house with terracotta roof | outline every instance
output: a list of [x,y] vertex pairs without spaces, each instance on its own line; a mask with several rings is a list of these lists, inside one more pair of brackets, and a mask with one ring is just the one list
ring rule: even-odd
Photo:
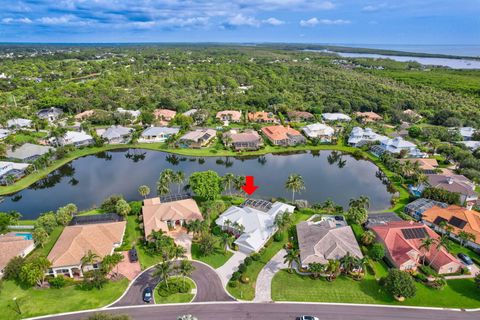
[[393,265],[403,271],[416,271],[419,264],[421,264],[423,259],[439,274],[449,274],[458,272],[462,268],[462,264],[451,254],[444,248],[437,249],[436,245],[432,245],[428,251],[422,248],[422,241],[428,237],[435,240],[439,240],[439,235],[429,227],[421,223],[410,221],[399,221],[373,226],[370,228],[376,235],[376,239],[385,246],[386,256]]
[[[72,225],[65,227],[62,233],[47,257],[51,263],[51,267],[47,274],[55,276],[60,274],[70,277],[82,277],[84,271],[96,270],[100,268],[101,261],[104,257],[113,253],[115,249],[121,246],[125,232],[126,222],[124,221],[99,223]],[[90,251],[100,258],[92,264],[86,265],[82,264],[82,258]]]
[[445,208],[435,206],[423,212],[423,216],[422,218],[423,222],[440,232],[445,232],[439,225],[445,223],[452,228],[452,231],[449,233],[451,237],[459,241],[458,234],[463,231],[474,235],[475,239],[472,241],[467,241],[466,245],[467,245],[475,249],[480,249],[480,213],[474,210],[469,210],[463,207],[452,205]]
[[181,137],[179,139],[177,143],[181,147],[199,148],[207,146],[211,142],[215,139],[216,135],[216,130],[207,128],[205,129],[200,128],[192,131],[188,132]]
[[33,240],[22,235],[18,235],[15,233],[9,233],[4,235],[0,235],[0,280],[3,276],[4,270],[8,263],[15,257],[26,257],[29,253],[33,251],[35,247]]
[[407,109],[403,111],[403,114],[413,119],[414,120],[418,120],[423,118],[422,116],[413,110],[409,109]]
[[277,123],[278,121],[274,114],[270,112],[266,112],[262,111],[260,112],[252,112],[248,113],[248,119],[250,122],[265,123]]
[[86,110],[74,116],[75,120],[80,121],[85,120],[91,117],[95,114],[95,111],[93,110]]
[[224,133],[222,138],[224,143],[227,147],[234,147],[235,151],[248,150],[256,150],[260,149],[263,145],[263,140],[256,130],[249,129],[242,131],[237,130],[233,129],[225,133]]
[[418,163],[420,170],[421,170],[426,174],[431,174],[435,173],[438,167],[438,163],[436,159],[432,158],[407,158],[398,160],[402,163],[410,162],[413,163]]
[[142,208],[143,221],[145,238],[148,239],[149,235],[154,231],[161,231],[168,232],[174,229],[179,228],[193,221],[198,220],[203,221],[203,217],[199,208],[195,200],[191,199],[192,198],[166,202],[162,202],[160,198],[158,197],[144,200]]
[[300,144],[304,144],[306,141],[305,137],[298,131],[290,127],[286,126],[277,125],[275,126],[269,126],[261,128],[262,133],[270,140],[272,144],[276,145],[287,146],[291,146]]
[[346,225],[339,226],[329,223],[327,220],[318,222],[305,221],[300,223],[296,226],[300,255],[300,259],[302,267],[307,268],[310,263],[315,263],[326,264],[330,260],[339,260],[348,254],[359,258],[363,258],[362,253],[350,226]]
[[356,112],[355,114],[357,118],[360,118],[363,123],[368,123],[375,122],[383,120],[383,117],[374,112]]
[[311,121],[314,120],[314,116],[312,113],[304,111],[288,111],[287,114],[290,121],[301,122]]
[[241,115],[242,115],[241,111],[229,110],[223,110],[225,111],[221,111],[216,114],[216,119],[223,122],[227,123],[232,122],[240,122],[241,120]]
[[153,113],[156,119],[161,122],[161,123],[166,125],[167,124],[175,117],[176,113],[176,111],[167,109],[155,109]]

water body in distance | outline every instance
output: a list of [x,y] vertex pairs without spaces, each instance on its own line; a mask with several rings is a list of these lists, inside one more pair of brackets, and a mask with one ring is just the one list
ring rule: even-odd
[[[24,219],[34,219],[41,214],[70,203],[75,203],[81,211],[100,205],[105,198],[113,194],[121,194],[128,200],[141,200],[137,190],[140,185],[148,185],[152,191],[151,196],[155,196],[155,185],[162,170],[169,168],[184,171],[186,178],[195,171],[213,170],[222,175],[229,173],[237,175],[255,175],[255,184],[260,187],[253,196],[259,198],[283,197],[290,199],[292,194],[283,187],[289,174],[297,173],[303,176],[307,190],[297,194],[296,199],[305,199],[312,203],[322,202],[330,198],[335,202],[346,207],[350,198],[358,197],[364,195],[370,197],[371,210],[382,210],[389,207],[391,196],[386,186],[377,176],[378,169],[373,163],[363,160],[357,160],[350,156],[328,151],[322,151],[318,153],[282,154],[246,158],[224,157],[186,157],[160,152],[135,149],[106,152],[77,159],[57,170],[44,179],[39,181],[27,189],[10,196],[6,196],[0,206],[0,211],[18,210],[22,214]],[[177,186],[172,184],[172,191],[177,191]]]

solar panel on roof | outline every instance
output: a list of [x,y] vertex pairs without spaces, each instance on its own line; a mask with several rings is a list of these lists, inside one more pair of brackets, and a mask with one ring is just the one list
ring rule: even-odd
[[449,220],[449,224],[454,225],[452,226],[456,227],[460,229],[463,229],[467,223],[467,222],[457,217],[453,217]]
[[163,203],[177,201],[193,198],[192,197],[190,193],[184,193],[182,194],[170,194],[162,196],[160,196],[160,202]]
[[435,225],[439,225],[443,222],[445,221],[446,223],[447,219],[443,218],[444,217],[437,216],[433,222]]
[[407,229],[403,229],[401,230],[403,235],[407,240],[414,239],[422,239],[426,237],[427,235],[426,229],[424,228],[409,228]]
[[271,209],[272,205],[272,203],[268,201],[259,199],[247,199],[242,203],[241,207],[249,207],[264,211],[267,211]]

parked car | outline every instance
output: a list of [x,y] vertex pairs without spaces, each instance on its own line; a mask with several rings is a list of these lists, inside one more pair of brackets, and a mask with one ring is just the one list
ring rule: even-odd
[[467,255],[463,253],[459,253],[458,256],[458,258],[468,266],[470,266],[474,264],[471,258]]
[[150,287],[146,287],[143,291],[143,301],[147,303],[150,303],[152,301],[153,297],[153,292],[151,288]]
[[134,248],[133,248],[129,250],[129,258],[130,262],[136,262],[138,261],[138,257],[137,250]]
[[296,320],[318,320],[320,319],[314,316],[307,315],[303,315],[298,317],[297,316]]

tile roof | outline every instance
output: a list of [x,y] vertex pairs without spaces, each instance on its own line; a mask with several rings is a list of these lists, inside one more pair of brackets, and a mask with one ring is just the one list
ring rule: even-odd
[[28,248],[34,245],[33,240],[25,240],[24,237],[12,235],[6,234],[8,235],[0,235],[0,270],[3,270],[10,260],[15,257],[20,255]]
[[217,113],[216,116],[217,119],[220,119],[225,116],[229,116],[232,122],[233,121],[240,121],[241,119],[241,113],[240,111],[230,110],[225,110]]
[[95,253],[101,258],[112,253],[115,247],[120,245],[123,241],[123,237],[126,225],[126,221],[117,222],[93,224],[68,226],[64,228],[62,233],[47,257],[52,263],[52,267],[74,266],[80,264],[82,259],[89,250]]
[[431,187],[443,189],[451,192],[458,193],[469,196],[476,196],[477,194],[475,191],[475,185],[466,177],[462,175],[453,175],[431,174],[427,174],[428,183]]
[[158,109],[154,110],[154,116],[158,119],[160,118],[168,121],[174,118],[176,114],[176,111],[167,109]]
[[270,138],[268,139],[279,141],[277,140],[282,140],[289,139],[289,136],[301,136],[300,132],[290,127],[286,127],[279,125],[275,126],[271,126],[263,127],[261,129],[264,134]]
[[276,119],[274,115],[272,113],[268,112],[260,111],[262,112],[258,112],[248,113],[248,120],[251,121],[275,121]]
[[342,258],[348,253],[361,259],[363,256],[352,230],[350,226],[335,227],[331,227],[327,224],[322,222],[318,223],[308,222],[300,222],[296,227],[302,265],[307,265],[313,262],[324,264],[328,262],[328,260],[333,259],[337,260]]
[[161,127],[150,127],[146,129],[141,133],[141,136],[145,137],[152,136],[156,136],[164,134],[177,134],[180,130],[179,128]]
[[382,120],[383,118],[383,117],[374,112],[356,112],[355,114],[356,116],[364,119],[364,121],[370,122]]
[[425,170],[433,170],[437,168],[438,167],[438,163],[436,159],[420,158],[407,158],[405,159],[399,159],[399,161],[403,163],[406,162],[419,163],[420,167],[420,169]]
[[76,117],[73,117],[77,120],[81,120],[86,119],[94,115],[95,114],[95,110],[87,110],[85,111],[80,113],[74,116]]
[[[423,212],[423,220],[434,223],[437,218],[440,217],[446,220],[449,225],[453,227],[453,233],[457,234],[461,231],[464,231],[476,235],[475,243],[480,244],[480,213],[474,210],[469,210],[463,207],[452,205],[445,208],[435,206]],[[465,222],[464,228],[459,228],[458,225],[453,224],[449,223],[453,217],[455,217]]]
[[197,203],[192,199],[185,199],[171,202],[161,203],[160,198],[145,199],[142,209],[144,228],[146,238],[150,235],[152,231],[157,231],[159,230],[168,231],[167,221],[185,220],[186,221],[203,220],[203,217]]
[[231,130],[224,134],[224,136],[229,137],[232,139],[232,143],[242,143],[257,142],[261,142],[261,138],[259,134],[254,130],[246,130],[243,132],[239,132],[236,130]]
[[290,119],[296,119],[294,118],[305,119],[311,119],[314,117],[312,113],[304,111],[288,111],[287,114]]
[[133,130],[132,128],[122,127],[124,126],[109,126],[102,134],[102,138],[104,138],[108,140],[121,138],[130,135]]
[[52,147],[39,145],[28,143],[26,143],[21,146],[14,149],[11,149],[7,150],[6,155],[7,158],[18,159],[22,160],[36,156],[40,156],[45,154],[51,151],[56,150]]

